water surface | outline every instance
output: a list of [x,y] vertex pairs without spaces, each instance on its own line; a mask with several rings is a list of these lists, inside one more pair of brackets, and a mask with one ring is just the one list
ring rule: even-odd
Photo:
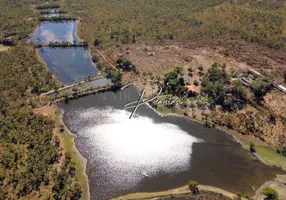
[[110,92],[92,95],[71,101],[67,104],[62,103],[58,105],[65,110],[63,120],[71,131],[77,134],[76,145],[79,150],[88,161],[87,169],[90,185],[91,199],[106,199],[132,192],[149,192],[169,189],[181,186],[187,183],[190,179],[195,180],[202,184],[211,185],[225,189],[235,193],[240,191],[244,194],[253,195],[255,190],[266,181],[273,179],[277,173],[282,172],[278,168],[266,166],[241,147],[231,136],[219,130],[206,128],[201,124],[194,122],[182,117],[172,116],[161,116],[148,106],[141,106],[133,119],[129,120],[130,111],[122,109],[124,104],[138,98],[138,94],[135,88],[128,88],[122,92],[114,93]]
[[62,84],[68,84],[85,78],[90,75],[99,75],[100,71],[97,69],[90,56],[88,48],[81,47],[59,48],[42,47],[38,49],[41,57],[45,62],[48,67],[51,71],[58,79]]
[[[67,95],[71,95],[74,91],[74,89],[77,89],[77,91],[89,89],[96,89],[97,87],[101,87],[105,86],[112,85],[111,79],[103,78],[95,80],[94,80],[80,84],[81,85],[76,85],[76,86],[65,89],[62,90],[58,92],[59,97],[60,96]],[[53,94],[47,95],[50,97],[55,97],[55,93],[51,93]]]
[[29,42],[40,43],[48,44],[51,42],[62,42],[64,41],[72,43],[75,41],[75,42],[79,42],[79,41],[76,35],[77,23],[76,21],[67,21],[63,22],[41,22],[38,27],[37,32],[34,33],[29,40]]

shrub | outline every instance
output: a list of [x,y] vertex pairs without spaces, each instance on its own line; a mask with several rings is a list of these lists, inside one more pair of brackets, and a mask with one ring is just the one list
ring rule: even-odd
[[190,180],[188,183],[189,188],[190,190],[194,195],[199,194],[199,191],[197,185],[198,187],[198,183],[199,182]]
[[278,193],[273,189],[269,187],[267,187],[263,189],[263,195],[267,196],[263,199],[268,200],[279,200]]
[[251,153],[255,153],[256,151],[255,145],[252,141],[250,144],[250,151]]
[[272,81],[266,78],[260,79],[262,78],[259,78],[255,80],[251,83],[251,89],[254,95],[256,100],[259,101],[263,99],[263,98],[267,93],[268,92],[272,89]]
[[194,80],[193,83],[196,87],[197,86],[199,85],[199,82],[196,80]]

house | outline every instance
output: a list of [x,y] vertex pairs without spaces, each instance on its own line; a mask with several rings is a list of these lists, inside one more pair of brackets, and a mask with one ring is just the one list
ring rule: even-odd
[[183,76],[184,82],[187,86],[188,85],[190,84],[190,80],[189,76]]

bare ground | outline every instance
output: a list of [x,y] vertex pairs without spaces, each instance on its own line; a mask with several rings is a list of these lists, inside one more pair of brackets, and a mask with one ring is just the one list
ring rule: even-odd
[[[124,44],[108,48],[100,51],[108,61],[115,63],[119,56],[123,56],[130,59],[134,62],[139,73],[124,73],[123,80],[131,81],[140,78],[148,78],[152,75],[162,76],[166,73],[172,70],[174,64],[179,64],[184,67],[183,74],[187,75],[187,69],[191,66],[194,70],[193,77],[190,78],[190,84],[195,80],[200,82],[201,78],[199,74],[198,66],[204,66],[204,73],[214,62],[225,63],[227,72],[231,73],[237,70],[254,69],[269,77],[273,78],[276,83],[285,85],[283,78],[283,70],[286,69],[286,58],[284,52],[264,48],[241,43],[225,44],[218,45],[218,43],[196,43],[178,42],[174,43]],[[247,106],[242,110],[238,112],[226,112],[219,109],[213,113],[210,119],[216,123],[224,126],[229,124],[237,131],[242,134],[250,135],[254,135],[269,144],[274,145],[280,145],[286,142],[286,95],[276,90],[274,90],[265,96],[265,101],[260,105],[255,105],[255,102]],[[195,108],[194,109],[186,108],[179,112],[184,113],[190,116],[196,115],[196,119],[203,120],[202,110]],[[269,123],[269,114],[272,110],[276,114],[277,119],[275,124]],[[251,131],[244,127],[247,120],[254,123],[255,129]],[[203,111],[208,113],[209,111]]]

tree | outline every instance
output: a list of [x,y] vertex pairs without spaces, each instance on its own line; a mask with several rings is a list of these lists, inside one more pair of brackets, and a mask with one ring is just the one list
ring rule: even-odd
[[188,89],[185,87],[180,85],[176,88],[175,92],[177,96],[181,96],[185,95]]
[[172,71],[166,74],[165,75],[164,84],[165,82],[166,89],[170,92],[174,94],[176,90],[179,85],[179,81],[177,77],[178,77],[178,73],[174,71]]
[[263,189],[263,195],[267,196],[263,199],[268,200],[279,200],[278,194],[277,191],[276,192],[273,188],[267,187]]
[[256,151],[255,145],[252,141],[250,144],[250,151],[251,153],[255,153]]
[[259,101],[263,99],[263,98],[267,93],[268,92],[272,89],[272,81],[266,78],[259,78],[255,80],[251,83],[251,89],[254,95],[256,100]]
[[75,184],[72,188],[71,190],[72,192],[71,198],[69,199],[74,200],[79,200],[81,198],[82,194],[81,188],[79,184]]
[[186,85],[184,83],[184,79],[185,78],[181,77],[179,79],[179,84],[182,86]]
[[120,70],[116,70],[112,75],[111,81],[114,83],[117,83],[121,81],[122,76]]
[[199,82],[196,80],[194,80],[193,83],[196,87],[197,86],[199,85]]
[[283,73],[284,81],[286,84],[286,71],[285,69]]
[[276,124],[276,116],[274,112],[270,112],[269,117],[269,121],[274,124]]
[[63,131],[64,133],[64,129],[65,130],[63,125],[61,125],[59,130],[61,134]]
[[95,39],[94,42],[94,46],[99,46],[101,44],[101,40],[99,39]]
[[193,181],[191,180],[188,182],[189,190],[195,195],[199,194],[198,186],[198,182],[197,181]]
[[183,67],[181,65],[177,64],[176,63],[173,67],[173,71],[177,72],[179,74],[181,71],[182,73]]
[[126,71],[134,71],[135,73],[136,69],[136,65],[132,63],[132,61],[126,58],[119,58],[116,62],[118,68],[121,68]]
[[203,66],[199,66],[198,68],[200,72],[203,72],[203,68],[204,70]]
[[280,154],[281,154],[286,157],[286,145],[285,145],[281,147],[278,147],[277,149],[277,153]]

